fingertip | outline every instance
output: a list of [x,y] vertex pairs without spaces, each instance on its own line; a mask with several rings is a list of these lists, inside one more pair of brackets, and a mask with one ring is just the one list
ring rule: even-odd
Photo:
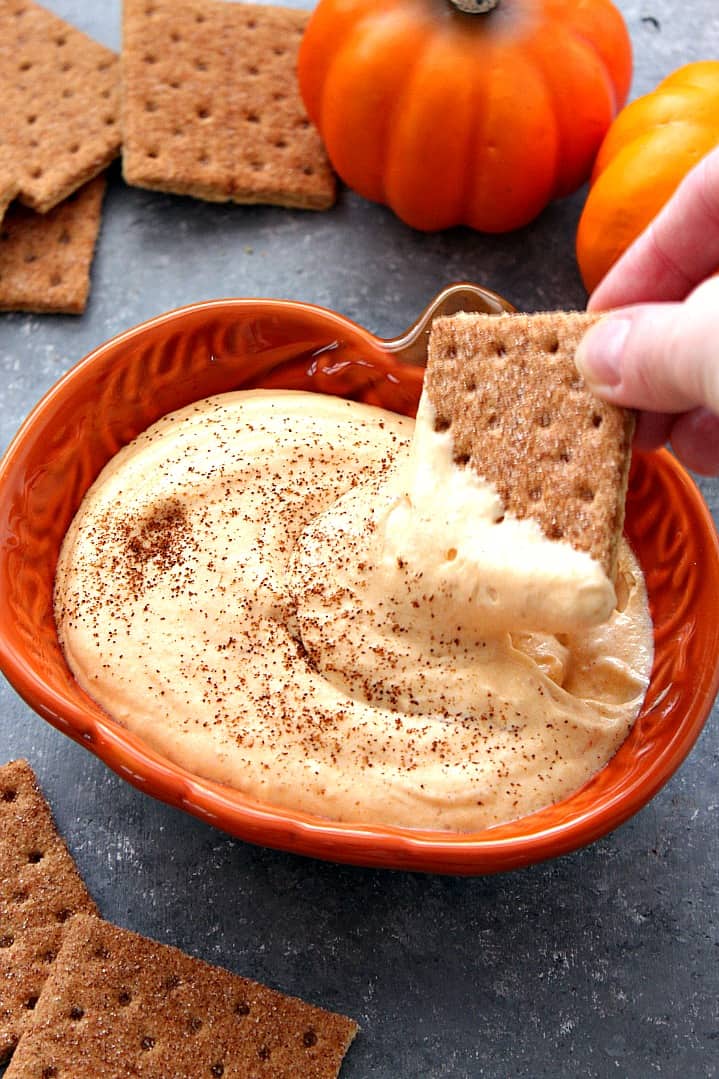
[[608,317],[601,320],[589,329],[580,343],[576,353],[575,360],[577,368],[591,389],[601,395],[611,396],[613,391],[621,383],[623,354],[631,326],[631,320],[619,317]]

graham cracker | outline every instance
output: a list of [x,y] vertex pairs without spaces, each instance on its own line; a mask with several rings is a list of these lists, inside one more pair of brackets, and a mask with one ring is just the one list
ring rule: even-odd
[[0,205],[15,196],[32,209],[44,213],[63,200],[83,184],[100,173],[119,152],[121,141],[119,118],[119,62],[116,55],[31,0],[0,0],[0,144],[4,151],[0,166]]
[[97,177],[46,214],[38,214],[18,204],[10,208],[0,226],[0,310],[66,313],[79,314],[85,310],[90,284],[90,271],[101,218],[102,203],[106,186],[105,177]]
[[214,201],[278,204],[287,207],[322,210],[334,204],[335,182],[319,134],[307,117],[298,88],[296,66],[300,41],[310,14],[305,11],[218,0],[125,0],[122,65],[123,91],[123,171],[127,184]]
[[358,1028],[351,1020],[291,998],[189,956],[175,948],[155,942],[92,917],[81,914],[73,919],[33,1014],[33,1022],[14,1055],[5,1079],[71,1076],[75,1079],[123,1079],[130,1074],[155,1079],[195,1079],[199,1076],[232,1078],[269,1076],[275,1079],[329,1079],[338,1075],[342,1059]]
[[602,402],[586,386],[573,361],[579,341],[598,315],[556,312],[533,315],[487,315],[463,314],[436,319],[431,329],[425,385],[434,412],[436,430],[451,430],[455,462],[468,467],[495,486],[508,513],[536,520],[548,538],[567,541],[577,549],[588,552],[613,580],[622,528],[634,419],[633,412]]
[[26,761],[19,760],[0,767],[0,1063],[10,1054],[31,1020],[35,1004],[71,917],[78,912],[96,912],[96,908],[53,821],[51,812],[37,785],[34,773]]

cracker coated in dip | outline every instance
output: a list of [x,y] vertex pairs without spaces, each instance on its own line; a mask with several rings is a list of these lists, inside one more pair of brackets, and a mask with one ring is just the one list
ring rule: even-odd
[[[651,663],[651,630],[642,575],[627,547],[621,548],[617,608],[603,624],[569,628],[558,636],[466,617],[452,590],[425,589],[421,573],[436,583],[456,575],[461,551],[443,544],[441,563],[396,511],[408,496],[413,422],[377,409],[318,394],[254,391],[214,397],[166,417],[114,457],[88,493],[67,535],[58,564],[55,605],[60,641],[77,680],[113,717],[190,771],[237,788],[253,798],[339,820],[469,832],[524,815],[574,792],[610,758],[624,739],[642,703]],[[463,549],[460,597],[476,567]]]

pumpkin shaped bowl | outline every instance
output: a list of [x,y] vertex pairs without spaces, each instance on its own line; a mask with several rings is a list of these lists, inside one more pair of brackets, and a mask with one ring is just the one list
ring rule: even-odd
[[655,628],[655,658],[650,687],[639,718],[615,757],[579,792],[532,815],[476,834],[452,834],[337,822],[260,803],[189,772],[161,756],[113,720],[74,681],[59,646],[53,614],[54,571],[63,536],[88,487],[111,456],[161,415],[214,393],[246,387],[298,388],[350,397],[411,414],[416,406],[422,382],[421,358],[427,321],[435,311],[468,307],[495,313],[508,307],[499,297],[479,289],[446,289],[412,329],[394,341],[383,341],[333,312],[293,302],[242,299],[206,302],[163,315],[104,343],[63,376],[29,415],[0,463],[0,666],[17,691],[42,717],[101,758],[123,778],[150,795],[185,810],[246,841],[326,859],[364,865],[461,874],[480,874],[515,868],[565,853],[591,842],[625,821],[658,791],[686,757],[710,711],[719,683],[719,630],[714,605],[719,589],[719,546],[713,523],[692,480],[667,452],[637,456],[632,466],[625,531],[645,571]]

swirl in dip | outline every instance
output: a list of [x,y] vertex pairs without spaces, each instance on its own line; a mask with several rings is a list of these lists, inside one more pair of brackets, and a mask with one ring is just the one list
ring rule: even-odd
[[481,520],[494,520],[491,489],[455,475],[449,452],[421,407],[413,444],[414,421],[375,408],[314,393],[245,391],[210,398],[161,419],[111,460],[91,488],[65,538],[56,573],[55,614],[62,647],[77,681],[111,716],[190,772],[227,784],[258,800],[337,820],[470,832],[528,814],[575,791],[611,758],[627,734],[643,701],[652,660],[652,635],[642,574],[626,544],[622,544],[615,592],[597,579],[595,563],[566,544],[543,540],[533,523],[507,519],[489,529]]

